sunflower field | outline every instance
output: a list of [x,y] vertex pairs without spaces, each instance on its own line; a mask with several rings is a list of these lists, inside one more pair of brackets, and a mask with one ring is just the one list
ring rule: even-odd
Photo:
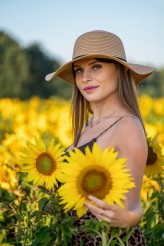
[[[49,99],[41,99],[38,97],[33,97],[25,102],[18,99],[12,99],[8,98],[0,99],[0,246],[9,246],[14,245],[21,246],[41,246],[52,245],[71,246],[71,237],[75,232],[73,227],[71,218],[66,214],[64,214],[55,195],[55,190],[46,189],[53,186],[52,180],[46,182],[47,186],[43,186],[44,181],[38,175],[36,171],[32,172],[27,175],[28,166],[22,172],[22,163],[20,159],[22,151],[27,155],[26,162],[31,164],[28,156],[35,156],[39,150],[43,153],[47,151],[52,152],[54,144],[56,147],[56,157],[59,163],[61,161],[60,156],[63,153],[58,144],[64,149],[70,145],[72,141],[72,137],[70,115],[70,101],[65,101],[61,99],[53,97]],[[139,105],[144,121],[147,134],[147,140],[149,149],[149,153],[142,186],[141,195],[143,210],[143,216],[140,225],[149,246],[160,246],[164,245],[164,192],[163,188],[164,168],[164,98],[153,99],[148,96],[141,96],[139,99]],[[42,155],[43,164],[42,166],[43,170],[47,170],[44,164],[46,159],[46,165],[51,168],[51,162],[47,161],[47,156]],[[35,144],[30,142],[36,137],[39,137],[35,140]],[[44,141],[38,141],[40,136]],[[38,144],[38,149],[34,147]],[[28,148],[25,148],[27,144]]]

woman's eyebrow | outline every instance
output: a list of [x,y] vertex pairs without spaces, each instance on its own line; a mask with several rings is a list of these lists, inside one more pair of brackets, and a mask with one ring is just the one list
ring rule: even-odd
[[[88,63],[88,65],[92,65],[100,61],[91,61],[93,62]],[[75,63],[74,67],[82,67],[80,65],[76,64]]]
[[76,67],[81,67],[78,65],[74,65],[73,67],[75,68]]

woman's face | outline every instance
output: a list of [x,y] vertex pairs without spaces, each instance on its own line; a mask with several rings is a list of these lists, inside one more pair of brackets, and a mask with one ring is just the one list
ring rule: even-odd
[[74,64],[75,80],[78,88],[87,101],[94,102],[102,101],[108,97],[113,96],[117,96],[118,94],[118,77],[117,68],[115,63],[110,63],[99,61],[95,59],[83,59],[85,60],[76,61]]

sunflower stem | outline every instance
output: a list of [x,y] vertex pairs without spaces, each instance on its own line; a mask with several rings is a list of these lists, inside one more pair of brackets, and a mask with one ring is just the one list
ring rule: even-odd
[[108,236],[105,230],[103,228],[102,233],[102,246],[108,246]]
[[116,238],[118,241],[120,246],[126,246],[123,241],[122,241],[120,237],[116,237]]
[[131,235],[134,229],[133,226],[128,233],[126,241],[126,246],[130,245],[129,244],[128,242]]
[[110,246],[110,244],[113,240],[115,237],[111,237],[108,241],[107,246]]
[[[161,175],[159,173],[159,182],[161,189],[161,193],[160,191],[161,195],[160,197],[161,201],[161,204],[164,204],[164,183]],[[159,207],[159,211],[161,211],[162,219],[163,222],[164,218],[164,211],[163,206],[158,205]]]

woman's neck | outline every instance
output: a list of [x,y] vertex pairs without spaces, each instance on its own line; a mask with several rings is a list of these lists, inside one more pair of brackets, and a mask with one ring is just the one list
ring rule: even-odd
[[94,119],[92,120],[97,121],[99,119],[100,119],[109,115],[115,115],[115,114],[119,115],[123,113],[127,112],[123,106],[121,104],[118,99],[109,100],[109,99],[105,102],[101,103],[100,101],[98,102],[94,102],[92,103],[93,111],[93,115]]

